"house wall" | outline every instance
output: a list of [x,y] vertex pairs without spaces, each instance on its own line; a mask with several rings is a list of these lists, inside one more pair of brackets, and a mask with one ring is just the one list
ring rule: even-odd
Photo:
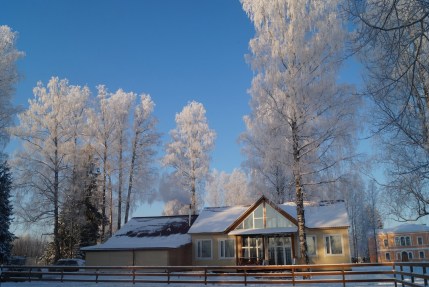
[[[371,262],[376,262],[376,256],[379,263],[386,262],[398,262],[405,261],[402,255],[403,251],[407,253],[407,257],[411,252],[412,258],[407,258],[407,261],[412,262],[420,262],[429,260],[429,231],[424,231],[422,232],[400,232],[396,233],[390,232],[379,232],[377,235],[377,240],[375,244],[374,238],[370,238],[368,243],[371,256]],[[395,237],[410,237],[410,245],[397,245],[395,241]],[[418,244],[418,237],[422,238],[423,244]],[[423,258],[420,258],[420,252],[423,252]],[[390,255],[390,260],[386,257],[386,253]]]
[[173,249],[169,250],[169,256],[168,258],[169,266],[191,266],[192,264],[192,246],[193,245],[189,244],[181,248]]
[[[316,251],[316,255],[309,256],[310,264],[332,264],[347,263],[351,263],[351,258],[349,238],[348,228],[335,228],[331,229],[307,229],[306,234],[308,237],[313,235],[316,236],[316,243],[317,247]],[[325,241],[326,237],[330,235],[341,235],[342,241],[342,254],[327,254],[326,250]],[[295,238],[295,245],[296,255],[299,261],[300,256],[299,251],[299,243],[298,238]]]
[[140,266],[168,266],[169,252],[168,250],[137,250],[134,255],[135,257],[135,264],[133,265]]
[[[220,240],[227,239],[231,239],[236,240],[234,236],[230,236],[222,234],[192,234],[192,265],[197,266],[232,266],[236,265],[236,258],[224,259],[220,258],[220,250],[219,245]],[[212,254],[211,258],[207,259],[201,259],[197,258],[197,250],[198,246],[197,242],[200,240],[211,240]],[[236,255],[237,241],[235,241],[235,248],[234,252]]]
[[86,262],[86,266],[133,266],[133,256],[132,251],[86,251],[86,255],[85,258]]

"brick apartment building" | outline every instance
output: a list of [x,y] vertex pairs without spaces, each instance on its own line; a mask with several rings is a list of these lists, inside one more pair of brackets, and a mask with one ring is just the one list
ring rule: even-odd
[[380,262],[378,263],[387,262],[420,262],[429,260],[429,227],[424,225],[416,224],[404,224],[391,228],[381,229],[377,229],[376,234],[376,245],[374,241],[374,236],[370,233],[368,242],[370,259],[371,263]]

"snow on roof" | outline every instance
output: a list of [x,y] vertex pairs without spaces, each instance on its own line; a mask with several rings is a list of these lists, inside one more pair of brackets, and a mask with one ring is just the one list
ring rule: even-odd
[[[234,206],[232,207],[212,207],[203,209],[193,225],[190,229],[188,233],[220,233],[224,232],[241,216],[249,209],[249,206]],[[324,202],[320,203],[308,202],[305,203],[305,209],[306,227],[311,228],[349,227],[348,217],[344,202],[342,201],[333,201],[331,202]],[[296,204],[292,202],[281,204],[279,204],[278,207],[296,219]],[[291,229],[284,232],[293,232]],[[270,229],[266,232],[274,230]]]
[[[346,227],[350,226],[348,218],[348,214],[345,205],[344,201],[336,201],[328,202],[324,201],[319,203],[309,202],[304,202],[305,224],[307,228],[321,228],[342,227]],[[296,219],[297,217],[296,208],[296,204],[292,202],[287,202],[279,205],[280,208]]]
[[[176,248],[191,243],[191,237],[187,233],[189,229],[189,216],[163,216],[159,217],[139,217],[133,218],[127,223],[110,238],[105,243],[97,245],[82,248],[81,250],[88,251],[122,249],[145,249],[168,248]],[[195,216],[191,218],[195,221]]]
[[427,232],[429,231],[429,227],[425,225],[419,224],[404,224],[393,227],[383,229],[379,229],[378,228],[377,233],[404,233],[423,232]]
[[297,228],[296,226],[294,227],[287,227],[277,228],[257,229],[237,229],[232,231],[227,234],[229,235],[245,235],[274,234],[291,233],[295,233],[297,232]]
[[234,206],[230,207],[209,207],[204,209],[193,224],[188,233],[216,233],[225,232],[227,228],[235,222],[250,206]]

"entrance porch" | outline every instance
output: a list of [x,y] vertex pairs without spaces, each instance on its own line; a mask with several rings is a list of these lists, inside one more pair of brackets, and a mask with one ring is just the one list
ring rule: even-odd
[[292,233],[288,234],[269,234],[259,235],[237,236],[237,265],[291,265],[294,263],[295,253],[293,246],[294,246],[294,237]]

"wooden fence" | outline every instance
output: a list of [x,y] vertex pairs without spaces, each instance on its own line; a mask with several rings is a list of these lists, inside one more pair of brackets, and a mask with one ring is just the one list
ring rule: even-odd
[[90,266],[82,267],[76,272],[75,267],[57,267],[54,272],[50,266],[0,266],[0,274],[3,281],[17,281],[21,280],[36,281],[83,282],[94,282],[98,283],[105,282],[128,283],[157,283],[172,284],[176,283],[187,284],[235,284],[239,285],[258,284],[287,284],[293,286],[303,284],[338,284],[345,286],[350,283],[391,283],[391,286],[426,286],[429,278],[426,274],[429,263],[384,263],[382,264],[352,264],[265,266],[184,266],[176,267],[154,266],[118,266],[100,267]]

